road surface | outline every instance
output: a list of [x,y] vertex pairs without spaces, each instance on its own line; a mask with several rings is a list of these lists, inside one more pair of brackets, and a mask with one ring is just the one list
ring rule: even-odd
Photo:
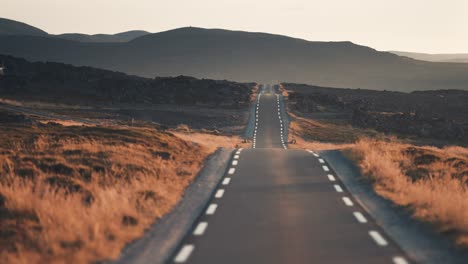
[[223,179],[215,191],[203,214],[197,219],[191,231],[182,242],[171,259],[175,263],[353,263],[366,264],[393,263],[400,264],[409,263],[407,257],[393,241],[375,223],[356,202],[323,159],[314,151],[287,150],[287,143],[282,138],[282,125],[278,95],[269,86],[262,91],[258,101],[257,123],[252,149],[237,150]]

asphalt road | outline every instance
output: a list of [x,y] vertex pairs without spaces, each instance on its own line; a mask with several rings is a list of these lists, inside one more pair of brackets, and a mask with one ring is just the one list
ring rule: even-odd
[[215,190],[206,210],[194,224],[193,228],[182,242],[172,258],[175,263],[339,263],[355,263],[364,264],[393,263],[400,264],[409,263],[407,257],[391,239],[375,223],[356,202],[323,159],[316,152],[299,150],[284,150],[287,146],[282,138],[280,117],[278,113],[278,96],[268,86],[260,96],[258,102],[258,121],[252,149],[237,150],[223,179]]

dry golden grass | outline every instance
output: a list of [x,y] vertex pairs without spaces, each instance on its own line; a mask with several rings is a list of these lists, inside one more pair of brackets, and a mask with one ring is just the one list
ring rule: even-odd
[[85,124],[85,123],[72,120],[63,120],[55,119],[53,120],[45,120],[39,121],[40,123],[45,124],[53,123],[58,124],[64,126],[96,126],[94,125]]
[[289,94],[289,91],[281,84],[279,84],[279,90],[284,98],[288,98]]
[[400,143],[395,140],[383,141],[368,139],[362,139],[357,142],[351,153],[352,157],[357,160],[364,174],[372,180],[376,191],[381,195],[400,205],[410,208],[416,218],[434,224],[440,231],[448,234],[454,238],[457,244],[466,247],[468,242],[468,149],[459,147],[449,147],[441,149],[433,147],[417,147],[407,144]]
[[2,126],[0,142],[0,263],[88,263],[105,259],[115,259],[126,243],[140,236],[150,224],[170,210],[180,198],[185,188],[192,180],[201,167],[204,159],[208,154],[207,149],[200,145],[187,142],[169,133],[161,132],[151,129],[95,127],[66,127],[51,125],[35,128],[20,126]]
[[245,148],[250,146],[250,143],[242,143],[240,136],[227,136],[210,134],[208,133],[192,132],[186,131],[188,132],[173,132],[173,134],[182,139],[189,142],[193,142],[202,146],[210,152],[214,152],[217,148],[221,147],[230,148],[237,148],[241,147]]
[[364,136],[373,137],[382,137],[382,134],[378,133],[373,130],[356,128],[349,125],[340,125],[326,122],[318,121],[296,116],[292,113],[289,113],[293,119],[289,127],[289,139],[303,139],[306,141],[322,142],[340,145],[345,144],[352,144],[358,139]]
[[338,149],[342,149],[352,147],[354,141],[358,136],[358,130],[353,131],[353,129],[348,126],[340,126],[331,124],[327,124],[305,118],[294,116],[296,115],[289,113],[294,119],[290,124],[289,128],[288,141],[296,140],[296,144],[290,144],[288,148],[297,149],[325,150]]

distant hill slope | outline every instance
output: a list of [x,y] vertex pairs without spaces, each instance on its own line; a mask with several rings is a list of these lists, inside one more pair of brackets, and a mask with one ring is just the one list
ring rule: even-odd
[[400,56],[403,56],[419,60],[435,62],[451,62],[464,63],[468,63],[468,54],[436,54],[418,53],[412,52],[392,51],[388,51],[390,52]]
[[23,35],[40,36],[44,36],[48,35],[47,32],[41,30],[35,27],[28,25],[24,23],[8,19],[2,18],[0,18],[0,35]]
[[139,37],[149,34],[151,34],[147,31],[135,30],[133,31],[129,31],[116,34],[112,35],[108,34],[101,34],[89,35],[85,34],[71,33],[56,35],[56,37],[64,39],[72,40],[82,42],[127,42]]
[[104,68],[149,77],[156,75],[163,76],[185,75],[213,79],[226,79],[240,81],[309,83],[322,86],[360,88],[403,91],[445,89],[468,89],[468,64],[438,63],[419,61],[376,50],[348,42],[315,42],[270,34],[187,27],[154,34],[149,34],[125,43],[83,43],[55,38],[27,36],[0,36],[0,53],[13,55],[36,61],[53,61]]
[[0,35],[11,35],[34,36],[38,36],[64,39],[82,42],[127,42],[139,37],[146,35],[151,33],[146,31],[138,30],[129,31],[115,34],[99,34],[91,35],[76,33],[71,33],[56,35],[49,34],[42,30],[24,23],[4,18],[0,18]]

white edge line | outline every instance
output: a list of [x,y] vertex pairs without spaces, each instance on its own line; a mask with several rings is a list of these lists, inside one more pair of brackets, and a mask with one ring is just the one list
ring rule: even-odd
[[215,195],[215,198],[222,198],[224,194],[225,190],[223,189],[218,189]]
[[340,185],[335,184],[334,187],[336,191],[341,193],[342,191],[343,193],[343,190]]
[[393,258],[393,262],[396,264],[408,264],[408,263],[405,258],[404,258],[400,256],[396,256],[394,257]]
[[228,185],[230,183],[231,179],[232,178],[227,177],[225,178],[224,179],[222,183],[224,185]]
[[367,223],[367,220],[361,212],[355,211],[357,212],[353,212],[353,214],[358,221],[358,222],[363,223]]
[[187,244],[182,247],[174,259],[174,262],[177,263],[183,263],[187,261],[191,254],[194,249],[194,245],[191,244]]
[[352,201],[349,197],[342,197],[343,202],[348,206],[352,206],[354,205]]
[[213,203],[211,204],[210,204],[206,211],[207,216],[208,215],[212,215],[214,214],[216,210],[218,205]]
[[387,246],[388,244],[388,243],[381,235],[378,231],[372,230],[368,232],[370,233],[369,234],[373,239],[379,246]]

